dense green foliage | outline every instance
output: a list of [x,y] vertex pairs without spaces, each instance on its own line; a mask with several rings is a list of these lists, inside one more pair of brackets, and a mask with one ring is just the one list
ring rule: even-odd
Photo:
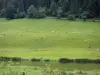
[[[79,17],[84,18],[84,17],[87,18],[100,18],[100,0],[0,0],[1,5],[2,4],[0,8],[1,9],[0,14],[1,17],[4,17],[12,19],[14,18],[20,18],[20,14],[19,14],[16,12],[14,11],[17,11],[18,8],[20,12],[18,13],[22,12],[26,12],[28,14],[25,14],[21,17],[25,18],[23,17],[36,18],[44,18],[46,16],[54,16],[59,18],[60,17],[66,17],[67,19],[68,15],[75,15],[76,18],[81,18]],[[39,10],[40,6],[41,7],[45,9],[44,13],[40,13]],[[4,14],[5,11],[5,16]],[[10,3],[10,7],[9,5]],[[15,17],[14,16],[15,14]]]
[[68,20],[75,20],[75,16],[73,15],[68,15]]
[[28,10],[27,12],[28,16],[28,18],[35,18],[37,13],[37,11],[35,7],[33,6],[35,5],[31,5]]
[[5,11],[5,18],[10,19],[14,19],[14,15],[16,12],[16,10],[14,6],[9,4]]

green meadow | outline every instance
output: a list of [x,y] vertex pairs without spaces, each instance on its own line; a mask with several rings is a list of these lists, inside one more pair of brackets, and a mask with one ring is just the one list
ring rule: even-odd
[[71,58],[90,58],[95,59],[100,58],[100,51],[97,51],[97,49],[100,49],[100,21],[95,22],[89,21],[85,22],[81,21],[69,21],[65,20],[47,19],[24,19],[12,20],[8,20],[0,19],[0,56],[14,57],[31,58],[42,58],[57,59],[62,57]]
[[[85,22],[83,21],[78,20],[78,21],[59,20],[55,19],[22,19],[10,20],[0,19],[0,57],[20,57],[25,59],[38,58],[49,59],[53,60],[57,60],[61,58],[77,59],[81,58],[96,59],[100,59],[100,50],[99,52],[100,46],[100,21],[93,22],[90,20]],[[0,75],[20,75],[23,71],[28,75],[34,75],[32,74],[39,75],[52,75],[54,74],[50,74],[51,72],[51,70],[59,68],[59,69],[64,70],[69,70],[68,72],[70,72],[74,73],[73,69],[74,70],[85,70],[83,71],[90,73],[87,75],[97,75],[98,72],[98,75],[99,75],[100,65],[98,64],[76,64],[72,63],[66,64],[62,64],[58,62],[48,62],[50,63],[36,62],[25,61],[23,62],[0,62]],[[50,71],[44,69],[49,67],[45,67],[45,64],[50,64],[52,69],[49,68]],[[60,70],[56,72],[57,73],[61,72],[60,71]],[[42,74],[42,73],[46,73],[47,74]],[[55,75],[59,75],[60,74],[55,74]],[[84,75],[86,74],[82,74],[80,75]],[[62,73],[64,72],[59,73],[61,74]],[[69,73],[68,73],[69,75],[71,74]],[[76,74],[79,75],[81,74]]]

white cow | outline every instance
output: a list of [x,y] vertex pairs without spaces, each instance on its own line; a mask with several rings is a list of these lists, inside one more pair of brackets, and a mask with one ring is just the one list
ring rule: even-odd
[[97,49],[98,52],[100,49]]

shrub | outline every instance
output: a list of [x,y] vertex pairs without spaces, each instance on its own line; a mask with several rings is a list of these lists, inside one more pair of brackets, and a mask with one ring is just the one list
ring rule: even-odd
[[69,14],[70,16],[70,11],[62,13],[61,12],[62,17],[68,17]]
[[61,14],[57,14],[57,19],[60,19],[61,18]]
[[50,16],[52,12],[51,11],[50,9],[46,9],[45,13],[46,13],[47,16]]
[[64,58],[60,58],[59,62],[62,63],[82,63],[86,64],[87,63],[91,63],[100,64],[100,59],[70,59]]
[[88,18],[89,16],[89,12],[88,11],[84,11],[80,16],[82,17],[80,18]]
[[60,19],[62,16],[62,12],[63,14],[62,9],[60,6],[57,11],[57,19]]
[[45,13],[46,12],[46,8],[44,7],[40,7],[38,11],[40,13]]
[[68,20],[75,20],[75,16],[73,15],[68,15]]
[[41,18],[45,18],[46,16],[45,11],[45,7],[40,7],[36,16],[36,18],[40,19]]
[[50,6],[51,16],[56,16],[57,14],[57,6],[56,2],[52,2]]
[[6,9],[5,12],[5,18],[8,19],[14,19],[14,15],[16,12],[16,8],[13,6],[15,5],[11,5],[9,4]]
[[95,18],[94,20],[93,18],[92,22],[96,22]]
[[58,14],[56,12],[52,12],[51,15],[52,16],[56,16]]
[[46,17],[45,13],[38,13],[36,16],[36,18],[40,19],[41,18],[45,18]]
[[20,15],[18,14],[14,14],[14,19],[16,19],[20,18]]
[[13,56],[12,61],[17,62],[23,61],[21,60],[23,59],[16,57],[14,57]]
[[2,9],[0,12],[0,16],[1,18],[5,17],[5,9]]
[[21,12],[18,14],[19,13],[15,14],[14,15],[14,19],[25,18],[26,17],[26,13],[25,12]]
[[45,62],[50,62],[50,59],[44,59]]
[[40,62],[41,60],[40,59],[32,58],[31,61],[34,62]]
[[87,20],[87,16],[82,16],[81,19],[82,17],[83,21],[86,21]]
[[14,19],[16,19],[20,18],[20,11],[18,7],[15,15],[14,13]]
[[33,6],[35,5],[31,5],[27,11],[28,18],[35,18],[37,13],[37,11],[35,7]]
[[20,12],[20,18],[25,18],[26,17],[26,13],[24,12]]
[[73,63],[75,61],[73,59],[61,58],[60,58],[59,62],[62,63]]
[[75,59],[75,63],[88,63],[90,61],[87,59]]
[[96,62],[94,63],[98,64],[99,63],[100,65],[100,59],[98,59],[94,61]]
[[11,61],[11,58],[9,57],[0,57],[0,61]]
[[66,58],[60,58],[59,62],[62,63],[66,63]]

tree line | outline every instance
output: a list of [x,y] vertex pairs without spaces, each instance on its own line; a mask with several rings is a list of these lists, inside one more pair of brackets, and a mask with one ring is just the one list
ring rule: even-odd
[[0,17],[3,17],[7,19],[14,19],[27,17],[30,18],[45,18],[46,16],[50,16],[59,18],[66,17],[64,18],[69,18],[70,20],[74,20],[76,18],[84,19],[84,20],[88,18],[100,18],[100,0],[0,0]]

